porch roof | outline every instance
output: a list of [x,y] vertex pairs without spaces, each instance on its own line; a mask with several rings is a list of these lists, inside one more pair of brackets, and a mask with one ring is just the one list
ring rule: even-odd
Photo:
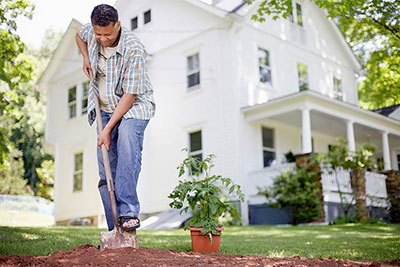
[[[390,134],[400,136],[400,121],[376,113],[368,110],[361,109],[355,105],[334,99],[311,90],[307,90],[268,101],[268,102],[252,106],[244,107],[241,110],[244,116],[247,121],[258,121],[268,119],[277,120],[296,125],[301,121],[299,111],[303,109],[309,109],[319,115],[317,118],[323,125],[325,117],[331,119],[328,123],[332,123],[332,118],[338,122],[351,121],[360,125],[366,126],[382,132],[387,132]],[[335,129],[334,125],[326,125],[334,131],[329,133],[335,134]]]

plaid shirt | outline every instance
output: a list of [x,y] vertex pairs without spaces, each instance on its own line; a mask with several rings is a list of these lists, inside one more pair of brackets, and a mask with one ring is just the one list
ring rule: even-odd
[[[153,117],[155,112],[155,103],[153,97],[153,89],[149,78],[146,60],[147,54],[143,45],[139,39],[133,34],[121,27],[121,34],[115,55],[111,56],[106,63],[106,94],[108,99],[108,103],[112,110],[114,111],[123,94],[125,93],[138,95],[131,109],[123,116],[124,118],[149,119]],[[96,73],[98,61],[99,48],[99,44],[96,40],[92,25],[89,23],[81,27],[80,31],[80,35],[87,44],[91,67],[94,74]],[[96,118],[95,105],[93,96],[94,90],[98,94],[97,79],[91,79],[89,88],[88,119],[90,126]]]

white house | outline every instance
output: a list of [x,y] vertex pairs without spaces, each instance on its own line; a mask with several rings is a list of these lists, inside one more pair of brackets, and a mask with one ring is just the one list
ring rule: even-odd
[[[293,166],[285,163],[285,153],[327,152],[330,144],[335,143],[337,137],[346,138],[352,151],[361,143],[367,142],[377,145],[376,157],[384,161],[384,169],[400,169],[400,120],[358,108],[356,78],[361,71],[361,67],[336,25],[325,17],[324,12],[308,1],[294,1],[293,15],[287,20],[267,20],[263,23],[253,22],[250,16],[257,10],[237,0],[204,1],[193,0],[117,0],[115,5],[119,12],[122,24],[136,33],[143,41],[150,55],[148,60],[150,74],[155,91],[157,110],[146,131],[142,170],[138,186],[143,216],[169,209],[167,196],[177,182],[177,166],[186,155],[181,149],[187,147],[192,155],[216,154],[215,172],[232,178],[241,185],[246,195],[246,202],[240,206],[244,222],[249,223],[249,209],[265,200],[257,196],[257,186],[269,185],[279,171]],[[100,224],[105,220],[97,188],[96,136],[94,127],[88,127],[86,116],[87,94],[87,80],[81,70],[82,60],[73,37],[81,24],[73,19],[39,83],[46,90],[48,99],[46,141],[53,145],[55,158],[55,219],[61,224],[75,218],[89,218]],[[328,187],[324,188],[326,202],[338,202],[337,196]],[[384,176],[376,176],[371,188],[384,185]],[[377,195],[385,197],[383,186]]]

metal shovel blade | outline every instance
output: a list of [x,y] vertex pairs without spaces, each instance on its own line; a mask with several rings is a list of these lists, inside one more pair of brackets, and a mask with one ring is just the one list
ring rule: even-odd
[[136,231],[124,232],[126,231],[119,231],[114,228],[112,231],[105,232],[101,232],[100,239],[100,250],[102,251],[105,249],[114,249],[121,248],[125,247],[138,248],[138,243],[136,237]]

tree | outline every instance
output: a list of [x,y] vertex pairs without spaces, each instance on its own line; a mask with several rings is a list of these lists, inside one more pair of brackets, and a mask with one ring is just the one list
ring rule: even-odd
[[27,93],[26,94],[24,103],[20,108],[24,116],[13,124],[11,140],[17,148],[21,151],[23,155],[25,172],[23,177],[28,180],[30,185],[36,191],[41,189],[37,186],[41,183],[36,170],[44,160],[52,160],[52,156],[47,153],[44,148],[45,118],[45,110],[46,102],[45,95],[39,91],[37,84],[38,79],[43,72],[59,42],[62,36],[62,33],[53,29],[48,29],[45,33],[41,48],[37,50],[32,50],[28,48],[26,54],[32,61],[34,67],[34,71],[29,82],[21,85]]
[[[45,99],[38,89],[36,83],[62,35],[58,31],[48,30],[41,49],[37,51],[27,50],[24,44],[16,33],[17,26],[15,20],[19,16],[31,17],[34,8],[28,0],[1,0],[0,5],[0,18],[2,22],[0,30],[0,50],[1,54],[0,67],[0,138],[0,169],[2,173],[2,183],[16,183],[16,173],[20,174],[21,183],[26,183],[23,178],[27,179],[32,189],[39,194],[47,187],[46,183],[41,185],[36,170],[44,160],[52,160],[51,156],[46,153],[44,149]],[[23,172],[12,172],[9,166],[13,164],[20,167],[19,161],[23,163]],[[14,193],[22,193],[22,191],[14,191]],[[16,149],[19,153],[14,153]]]
[[365,173],[367,169],[374,166],[373,154],[375,151],[375,147],[369,144],[361,144],[356,151],[349,151],[348,148],[347,142],[342,139],[340,139],[338,144],[332,145],[329,152],[324,159],[324,163],[330,165],[334,169],[341,168],[350,170],[350,181],[355,201],[356,213],[356,219],[359,221],[366,221],[368,218],[368,212],[366,204],[366,182]]
[[25,92],[20,89],[19,85],[30,80],[33,69],[32,65],[28,58],[23,54],[25,47],[16,33],[17,26],[15,20],[19,16],[24,16],[31,17],[33,8],[27,0],[2,0],[0,3],[0,18],[1,22],[0,33],[0,168],[8,157],[8,155],[13,148],[13,145],[9,138],[11,134],[11,128],[14,121],[19,119],[23,116],[18,107],[22,105],[24,100]]
[[[359,91],[360,107],[373,109],[398,104],[400,104],[400,1],[394,0],[310,0],[315,4],[326,11],[327,15],[339,26],[351,48],[360,61],[363,67],[367,72],[366,77],[360,78]],[[292,0],[260,0],[258,4],[257,11],[253,16],[253,19],[261,22],[265,21],[265,16],[270,16],[274,19],[278,19],[279,17],[288,18],[292,11]],[[249,5],[253,4],[256,0],[246,0]]]
[[38,189],[37,194],[35,195],[51,200],[53,200],[53,196],[54,176],[54,161],[52,160],[44,160],[41,164],[39,168],[36,169],[38,175],[39,181],[36,185]]
[[20,156],[18,155],[20,152],[16,150],[12,150],[8,155],[7,161],[5,161],[3,165],[0,169],[0,194],[12,194],[23,195],[27,194],[31,195],[33,193],[31,189],[27,184],[27,182],[23,179],[21,179],[24,171],[23,166],[23,162]]

